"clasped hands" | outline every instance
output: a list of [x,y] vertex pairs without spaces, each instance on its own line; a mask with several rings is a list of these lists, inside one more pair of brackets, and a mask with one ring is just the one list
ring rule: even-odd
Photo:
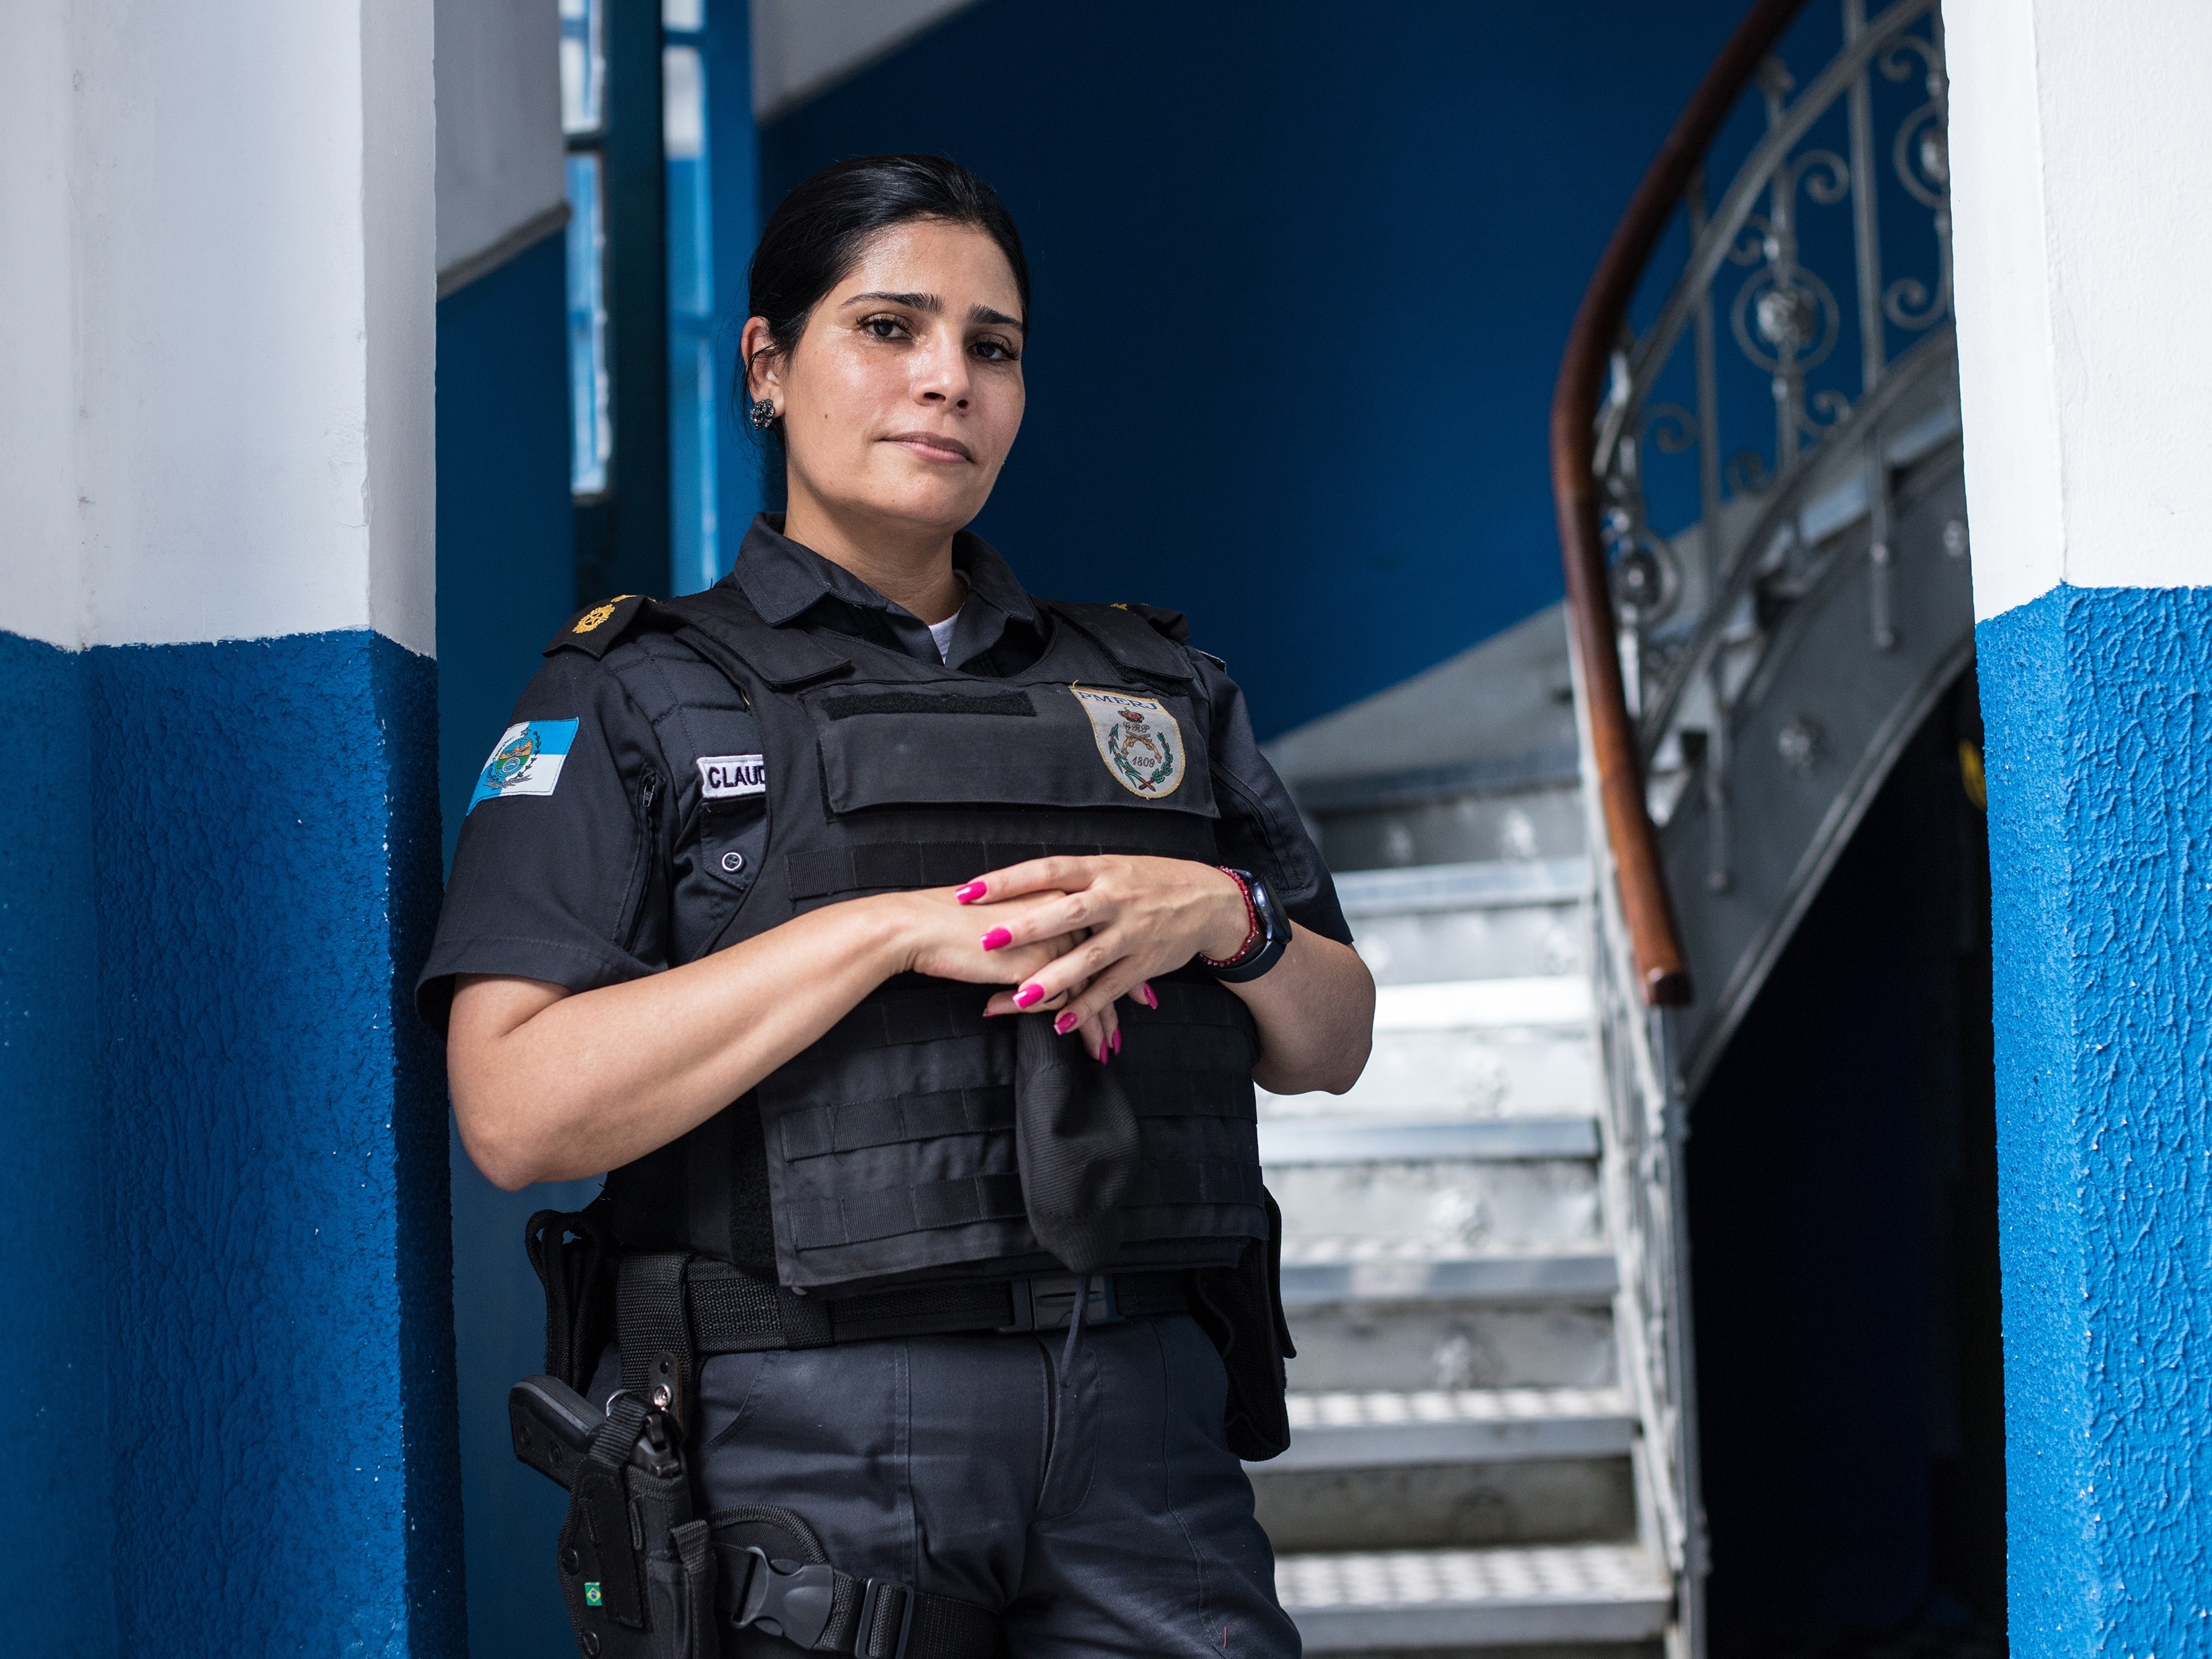
[[1212,866],[1184,860],[1121,855],[1040,859],[988,873],[958,888],[928,890],[888,896],[902,907],[907,970],[969,982],[1007,987],[989,997],[986,1015],[1052,1014],[1057,1031],[1079,1033],[1092,1058],[1107,1061],[1121,1047],[1116,1004],[1122,996],[1157,1007],[1150,978],[1180,968],[1199,954],[1223,959],[1238,952],[1249,933],[1249,915],[1238,882]]

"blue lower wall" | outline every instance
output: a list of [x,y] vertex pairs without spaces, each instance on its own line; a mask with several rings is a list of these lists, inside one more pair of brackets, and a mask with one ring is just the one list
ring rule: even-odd
[[2109,1654],[2174,1656],[2212,1652],[2212,591],[2060,588],[1978,627],[1990,806],[2006,1358],[2012,1652],[2024,1659]]
[[459,1655],[461,1615],[444,1115],[434,1053],[408,1012],[404,988],[426,948],[437,894],[434,665],[375,635],[349,632],[222,644],[100,648],[72,656],[7,638],[0,659],[17,720],[6,804],[8,857],[31,876],[8,911],[10,1015],[46,1052],[0,1060],[29,1108],[14,1140],[8,1224],[46,1235],[9,1261],[53,1262],[15,1295],[18,1411],[0,1515],[43,1522],[10,1565],[24,1595],[10,1633],[30,1651],[228,1656],[252,1652]]
[[9,1343],[16,1356],[0,1397],[10,1454],[0,1462],[0,1555],[19,1589],[9,1623],[14,1639],[27,1651],[114,1654],[109,1477],[105,1128],[95,1061],[94,817],[82,659],[47,645],[0,633],[0,690],[10,712],[0,726],[0,1101],[5,1101],[10,1146],[0,1165],[0,1261],[37,1275],[10,1292]]
[[[573,512],[568,467],[565,278],[562,238],[554,235],[440,302],[438,319],[439,782],[448,859],[474,782],[522,689],[541,664],[540,650],[576,607]],[[466,1518],[470,1649],[474,1659],[539,1659],[574,1650],[551,1563],[564,1501],[557,1488],[513,1459],[505,1415],[505,1393],[514,1380],[543,1369],[544,1313],[540,1292],[520,1247],[524,1221],[538,1207],[581,1207],[597,1183],[500,1193],[469,1162],[452,1141],[454,1317],[459,1385],[460,1458]]]

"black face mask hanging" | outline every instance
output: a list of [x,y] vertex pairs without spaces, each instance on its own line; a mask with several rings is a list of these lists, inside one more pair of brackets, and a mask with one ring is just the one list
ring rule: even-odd
[[[1133,1192],[1140,1173],[1139,1127],[1133,1105],[1114,1068],[1090,1058],[1079,1035],[1057,1035],[1048,1015],[1018,1016],[1015,1103],[1018,1160],[1029,1223],[1038,1241],[1073,1273],[1084,1278],[1102,1270],[1122,1241],[1121,1206]],[[1079,1295],[1074,1316],[1079,1322],[1084,1304]]]
[[1049,1017],[1020,1016],[1017,1030],[1015,1101],[1018,1160],[1030,1226],[1039,1242],[1079,1279],[1060,1360],[1060,1386],[1073,1392],[1088,1306],[1088,1279],[1103,1267],[1122,1240],[1121,1205],[1139,1176],[1139,1136],[1134,1109],[1118,1075],[1088,1054],[1079,1036],[1056,1034]]

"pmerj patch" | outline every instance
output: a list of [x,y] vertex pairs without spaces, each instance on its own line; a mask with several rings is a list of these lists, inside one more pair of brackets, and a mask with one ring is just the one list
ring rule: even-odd
[[1184,776],[1183,746],[1179,727],[1172,714],[1156,699],[1075,686],[1069,687],[1087,716],[1100,754],[1113,777],[1132,793],[1146,799],[1161,799],[1173,793]]
[[495,745],[479,777],[467,810],[485,800],[507,796],[550,796],[554,792],[579,725],[579,720],[522,721],[508,727]]
[[758,753],[700,757],[697,761],[702,800],[719,800],[763,794],[767,788],[764,757]]

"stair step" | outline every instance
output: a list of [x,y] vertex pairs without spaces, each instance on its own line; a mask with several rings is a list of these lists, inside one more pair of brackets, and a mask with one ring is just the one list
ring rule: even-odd
[[1379,987],[1374,1028],[1376,1034],[1492,1030],[1500,1028],[1587,1025],[1592,1010],[1589,980],[1580,974],[1452,981]]
[[1636,1425],[1624,1394],[1618,1389],[1516,1389],[1498,1390],[1291,1394],[1287,1401],[1292,1438],[1288,1450],[1263,1466],[1271,1474],[1307,1470],[1379,1468],[1390,1465],[1513,1462],[1622,1455],[1630,1451]]
[[1514,1254],[1449,1255],[1419,1241],[1325,1238],[1285,1239],[1281,1263],[1282,1296],[1286,1307],[1354,1301],[1452,1300],[1491,1301],[1603,1300],[1618,1288],[1617,1266],[1611,1254],[1594,1251],[1528,1252]]
[[1639,1546],[1607,1544],[1550,1547],[1290,1555],[1278,1559],[1278,1595],[1299,1628],[1308,1653],[1577,1642],[1630,1642],[1657,1637],[1665,1628],[1673,1595],[1667,1577]]
[[1515,906],[1577,903],[1589,889],[1591,868],[1586,857],[1491,860],[1345,872],[1334,878],[1340,902],[1347,919]]
[[1595,1046],[1587,1025],[1528,1026],[1498,1030],[1385,1031],[1378,1034],[1367,1067],[1358,1083],[1344,1094],[1259,1095],[1259,1109],[1263,1121],[1371,1119],[1387,1122],[1483,1121],[1587,1115],[1601,1088]]
[[1270,1169],[1295,1165],[1436,1160],[1508,1160],[1596,1158],[1599,1151],[1597,1124],[1593,1115],[1412,1122],[1371,1121],[1362,1119],[1268,1121],[1258,1126],[1261,1164]]

